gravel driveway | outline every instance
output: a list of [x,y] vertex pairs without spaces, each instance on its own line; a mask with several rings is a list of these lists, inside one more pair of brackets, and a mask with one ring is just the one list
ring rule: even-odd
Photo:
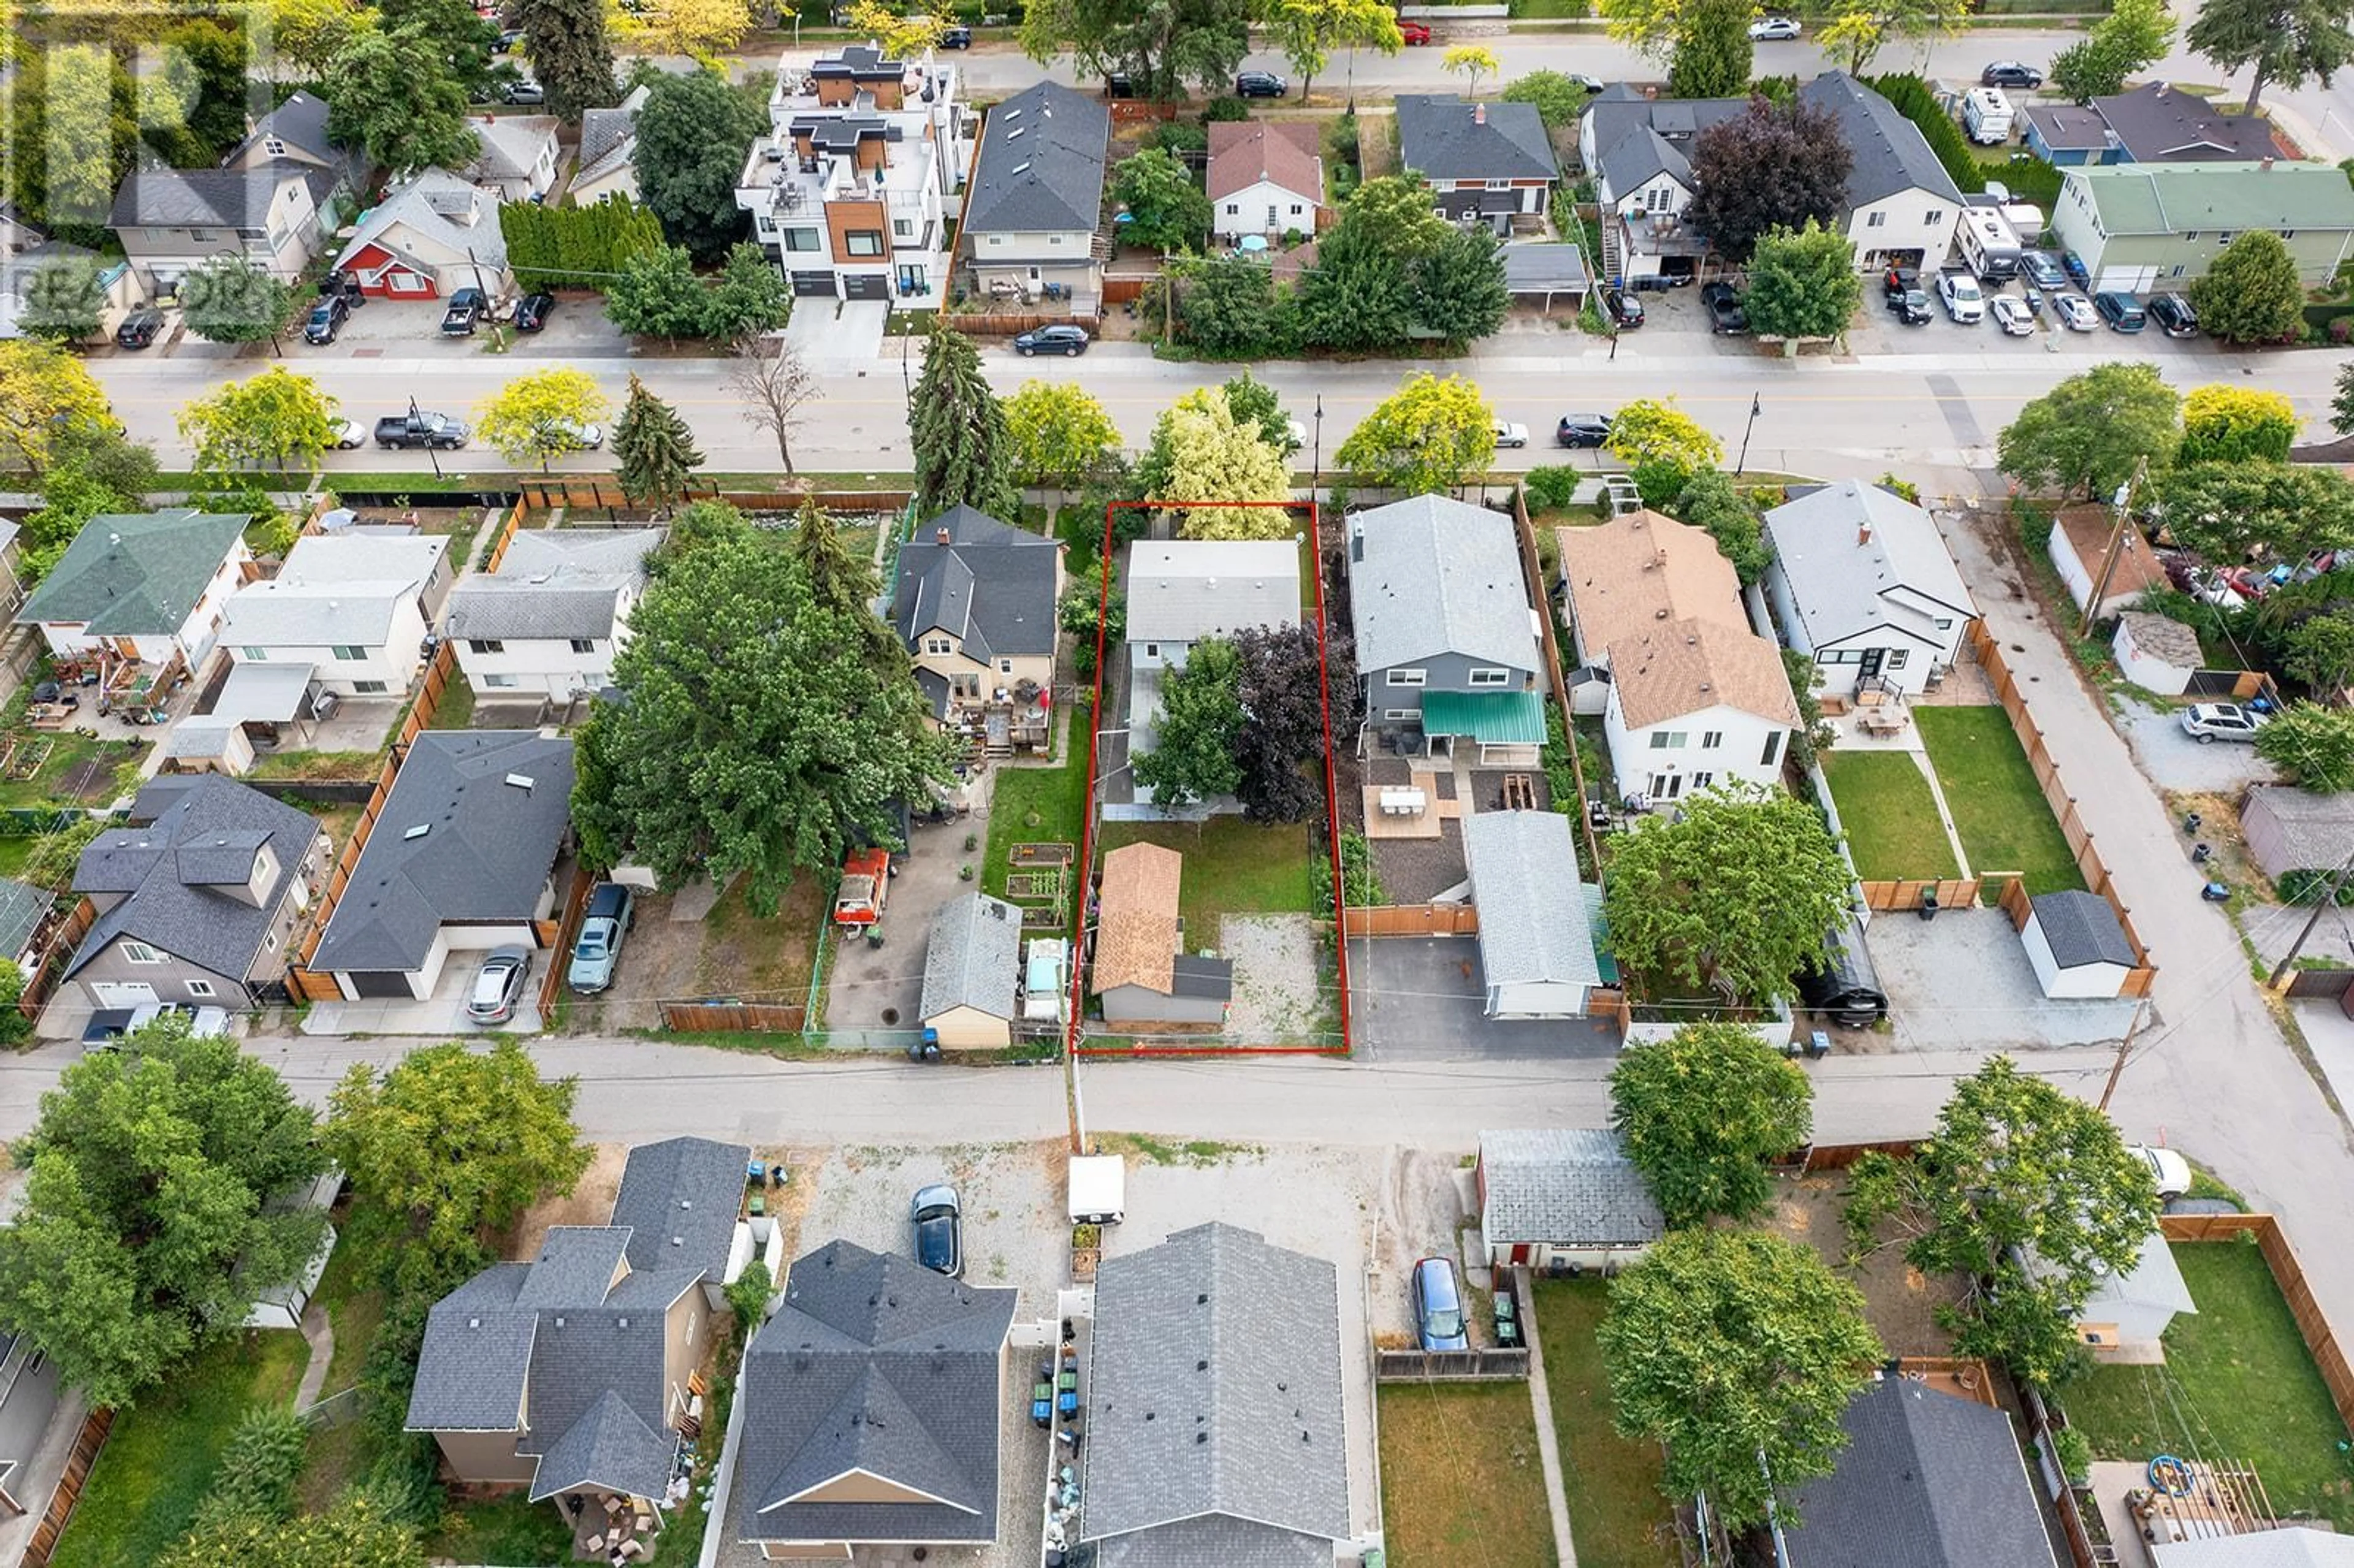
[[2153,707],[2127,699],[2118,699],[2117,723],[2142,770],[2160,789],[2235,794],[2252,781],[2272,781],[2275,771],[2248,745],[2220,740],[2202,746],[2181,730],[2177,710]]
[[1228,1014],[1228,1034],[1242,1044],[1326,1044],[1315,1038],[1320,1031],[1338,1027],[1327,1019],[1323,1000],[1336,982],[1323,972],[1318,940],[1309,916],[1226,916],[1220,920],[1220,952],[1235,964],[1234,993]]

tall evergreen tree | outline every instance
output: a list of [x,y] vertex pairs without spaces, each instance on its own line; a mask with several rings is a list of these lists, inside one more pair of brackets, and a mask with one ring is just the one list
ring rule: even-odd
[[1012,478],[1013,453],[1002,408],[981,373],[977,351],[970,339],[954,331],[936,331],[927,345],[923,370],[914,390],[910,420],[918,505],[928,516],[961,503],[1001,516],[1011,516],[1018,503]]
[[821,608],[856,620],[870,644],[870,658],[881,667],[903,662],[898,638],[885,626],[873,609],[878,588],[873,562],[852,548],[834,518],[811,497],[803,502],[788,544],[789,554],[797,561],[809,583],[812,598]]
[[684,499],[691,472],[705,461],[678,411],[652,394],[632,374],[626,405],[613,430],[612,442],[622,488],[633,503],[663,507]]
[[1748,0],[1699,0],[1684,11],[1682,24],[1678,29],[1669,77],[1669,93],[1677,98],[1714,98],[1736,96],[1745,91],[1751,79],[1754,48],[1746,29],[1755,12]]
[[520,15],[525,53],[545,92],[546,111],[577,126],[584,110],[611,105],[616,100],[614,57],[607,29],[605,6],[600,0],[525,0]]

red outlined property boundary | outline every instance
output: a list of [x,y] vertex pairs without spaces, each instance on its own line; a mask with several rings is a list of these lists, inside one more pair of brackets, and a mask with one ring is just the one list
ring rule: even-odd
[[[1348,1055],[1352,1048],[1344,902],[1329,661],[1329,641],[1320,533],[1320,503],[1312,498],[1306,501],[1199,503],[1157,500],[1107,503],[1100,550],[1099,595],[1092,713],[1088,722],[1086,811],[1076,878],[1076,921],[1064,1047],[1067,1056]],[[1115,520],[1119,512],[1178,509],[1268,509],[1290,512],[1304,510],[1308,518],[1309,566],[1314,579],[1320,714],[1324,736],[1327,840],[1331,868],[1340,1043],[1337,1046],[1139,1044],[1083,1049],[1079,1044],[1084,1014],[1089,904],[1092,897],[1099,804],[1097,798],[1107,663],[1106,628],[1115,556]]]

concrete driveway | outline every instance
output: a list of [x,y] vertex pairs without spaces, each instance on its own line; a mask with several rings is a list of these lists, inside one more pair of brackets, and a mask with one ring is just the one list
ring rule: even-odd
[[2097,1001],[2045,998],[2009,916],[1997,908],[1951,908],[1926,922],[1911,914],[1886,914],[1871,921],[1865,943],[1887,996],[1896,1048],[1913,1051],[2051,1047],[2114,1043],[2129,1028],[2136,1004],[2129,999]]
[[543,1026],[537,1005],[538,989],[549,964],[562,961],[562,954],[535,950],[532,955],[529,977],[516,1015],[506,1023],[492,1026],[475,1024],[465,1017],[466,998],[487,950],[452,950],[431,996],[424,1000],[368,1000],[313,1003],[302,1019],[302,1031],[306,1035],[371,1034],[445,1038],[499,1033],[537,1033]]
[[2156,707],[2131,699],[2119,699],[2115,721],[2143,773],[2162,790],[2236,794],[2252,782],[2274,780],[2276,770],[2248,745],[2219,740],[2202,746],[2181,730],[2179,708]]
[[1595,1020],[1499,1022],[1483,1017],[1479,960],[1476,938],[1370,938],[1351,942],[1348,953],[1352,1038],[1357,1056],[1373,1061],[1547,1060],[1614,1057],[1619,1045],[1614,1030]]
[[849,360],[870,362],[879,358],[884,327],[890,311],[887,302],[804,298],[794,301],[792,314],[784,331],[784,340],[806,358],[817,360]]

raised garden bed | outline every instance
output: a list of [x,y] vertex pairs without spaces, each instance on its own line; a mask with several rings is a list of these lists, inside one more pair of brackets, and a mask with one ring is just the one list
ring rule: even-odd
[[1062,871],[1011,873],[1006,879],[1006,897],[1013,902],[1057,902],[1065,895],[1066,878]]
[[1076,854],[1075,846],[1068,842],[1017,842],[1008,851],[1008,863],[1014,867],[1045,867],[1066,868],[1072,864]]

